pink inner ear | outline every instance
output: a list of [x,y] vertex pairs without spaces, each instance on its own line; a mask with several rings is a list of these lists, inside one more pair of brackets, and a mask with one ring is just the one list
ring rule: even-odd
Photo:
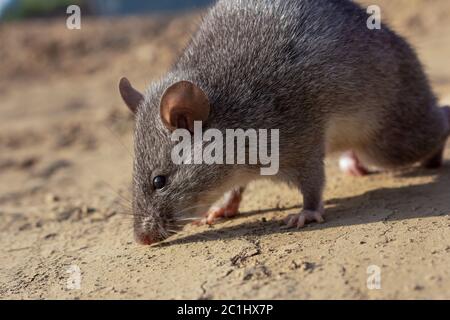
[[188,81],[180,81],[167,88],[161,99],[160,107],[161,119],[167,128],[172,131],[178,128],[183,128],[193,132],[194,125],[194,121],[205,121],[208,117],[210,109],[208,98],[202,90],[194,84]]
[[176,127],[179,128],[185,129],[189,130],[188,120],[185,115],[178,115],[176,122]]
[[194,128],[193,127],[193,123],[192,116],[187,112],[183,112],[183,108],[179,110],[170,110],[171,114],[170,113],[169,125],[171,130],[180,129],[185,129],[193,133]]

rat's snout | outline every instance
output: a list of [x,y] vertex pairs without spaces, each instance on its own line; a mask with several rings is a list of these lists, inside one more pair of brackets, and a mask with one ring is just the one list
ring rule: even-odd
[[147,217],[143,219],[141,218],[135,218],[134,229],[134,236],[137,243],[144,245],[148,245],[164,240],[164,237],[162,236],[159,224],[154,222],[153,218]]
[[155,234],[141,233],[135,232],[135,239],[138,244],[145,245],[150,245],[157,242],[161,241],[163,239]]
[[150,245],[158,242],[164,240],[164,238],[159,231],[155,228],[143,228],[143,227],[142,223],[141,225],[135,225],[134,232],[134,237],[136,242],[143,245]]

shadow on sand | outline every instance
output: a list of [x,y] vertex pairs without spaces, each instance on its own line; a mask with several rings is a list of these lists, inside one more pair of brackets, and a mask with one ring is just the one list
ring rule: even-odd
[[[431,183],[392,188],[383,188],[366,192],[360,195],[350,197],[330,199],[326,201],[326,222],[322,224],[312,224],[301,230],[293,229],[282,229],[282,220],[264,221],[261,219],[227,227],[213,228],[172,240],[168,239],[158,245],[166,246],[185,243],[231,239],[246,236],[256,236],[297,232],[309,232],[322,229],[361,224],[366,224],[383,221],[399,221],[408,219],[447,215],[450,211],[450,202],[439,201],[435,204],[433,200],[449,198],[450,192],[450,162],[447,162],[444,167],[438,170],[429,170],[415,168],[400,172],[394,176],[403,179],[425,177],[436,177]],[[243,212],[235,219],[242,219],[251,215],[263,215],[270,212],[281,212],[302,208],[299,204],[298,206],[279,208],[269,208],[255,211]],[[370,205],[371,210],[367,210],[366,205]]]

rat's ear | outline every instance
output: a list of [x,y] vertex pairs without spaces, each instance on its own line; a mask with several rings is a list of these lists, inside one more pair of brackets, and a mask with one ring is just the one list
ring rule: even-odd
[[144,100],[144,97],[140,92],[133,88],[128,79],[124,77],[120,80],[119,85],[119,90],[123,100],[131,111],[136,114],[139,104]]
[[193,133],[194,127],[194,121],[207,121],[210,111],[210,104],[208,99],[203,90],[191,82],[187,81],[180,81],[170,86],[164,93],[161,99],[160,106],[161,119],[166,127],[171,131],[180,128],[186,129]]

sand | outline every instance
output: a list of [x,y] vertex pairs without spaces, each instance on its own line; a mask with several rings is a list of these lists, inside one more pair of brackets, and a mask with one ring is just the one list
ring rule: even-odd
[[[250,298],[255,299],[381,299],[450,298],[450,147],[446,151],[446,164],[441,170],[411,169],[356,178],[345,176],[338,171],[336,158],[327,158],[326,223],[311,225],[302,230],[281,230],[281,221],[287,214],[298,211],[301,201],[297,191],[282,185],[263,182],[252,184],[245,193],[239,217],[208,227],[189,226],[180,234],[157,246],[141,246],[134,243],[129,205],[131,176],[133,119],[118,95],[117,80],[125,74],[140,89],[164,73],[186,42],[198,19],[198,13],[172,16],[102,20],[83,19],[82,31],[67,31],[64,19],[0,25],[0,221],[0,299],[95,299],[99,298],[194,299]],[[426,67],[439,98],[450,103],[450,2],[446,0],[424,1],[419,0],[389,1],[369,1],[381,5],[383,16],[415,45]],[[367,281],[373,270],[380,270],[380,288],[368,287]]]

